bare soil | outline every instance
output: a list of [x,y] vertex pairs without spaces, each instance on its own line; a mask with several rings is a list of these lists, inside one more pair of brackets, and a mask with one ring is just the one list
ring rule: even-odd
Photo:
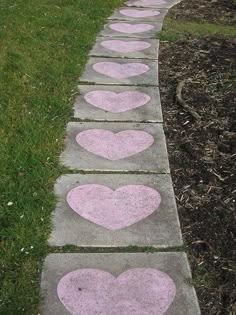
[[[233,39],[207,37],[199,39],[188,39],[175,42],[166,42],[161,44],[160,55],[160,78],[162,103],[171,169],[178,206],[184,240],[187,248],[195,285],[203,315],[230,314],[236,314],[236,218],[235,208],[236,198],[235,172],[236,150],[236,117],[235,113],[236,87],[234,83],[233,73],[236,67],[234,60],[236,44]],[[182,93],[182,97],[185,103],[202,118],[196,119],[176,101],[176,89],[178,82],[185,79]]]
[[193,0],[184,0],[172,9],[171,12],[170,17],[181,20],[185,19],[186,20],[192,20],[201,22],[202,20],[210,22],[219,23],[236,24],[236,5],[233,0],[197,0],[199,1]]

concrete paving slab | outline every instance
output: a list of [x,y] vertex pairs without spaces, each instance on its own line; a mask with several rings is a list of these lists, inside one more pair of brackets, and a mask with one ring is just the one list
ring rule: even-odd
[[125,21],[123,20],[131,21],[135,21],[136,23],[140,21],[146,21],[144,22],[152,21],[154,22],[159,21],[163,21],[166,14],[167,14],[167,10],[162,9],[142,8],[132,8],[122,7],[114,11],[113,15],[108,18],[110,20],[120,20]]
[[84,71],[80,79],[80,83],[94,83],[98,84],[121,85],[139,85],[143,86],[147,85],[152,86],[158,86],[158,65],[157,61],[142,59],[137,60],[133,59],[107,58],[100,58],[90,57]]
[[98,37],[96,43],[91,51],[89,55],[99,57],[119,58],[148,59],[158,59],[159,44],[159,40],[142,39],[132,38],[129,39],[121,37],[122,38],[116,38]]
[[[169,174],[164,175],[124,174],[71,174],[69,175],[64,175],[57,180],[55,187],[55,192],[58,202],[55,210],[53,214],[52,231],[49,240],[50,246],[61,246],[70,244],[78,246],[99,247],[151,246],[164,248],[183,245],[174,195],[171,178]],[[90,201],[86,200],[90,197]]]
[[103,37],[110,37],[114,38],[115,37],[148,38],[157,38],[162,28],[162,23],[161,21],[151,22],[146,22],[136,21],[136,22],[124,20],[125,21],[109,21],[104,27],[104,28],[99,35]]
[[155,87],[130,87],[125,86],[83,85],[78,86],[80,95],[75,98],[74,109],[74,117],[83,120],[110,121],[121,121],[144,122],[163,122],[160,100],[159,88]]
[[169,164],[163,128],[162,124],[129,123],[95,122],[70,122],[67,127],[67,133],[65,149],[61,155],[61,163],[65,166],[73,170],[94,171],[126,171],[162,173],[169,173]]
[[125,5],[129,7],[135,7],[152,8],[159,8],[168,9],[182,1],[180,0],[130,0],[126,2]]
[[[187,315],[201,315],[195,290],[190,284],[191,274],[186,254],[181,252],[172,252],[170,253],[77,253],[68,254],[64,253],[48,255],[45,260],[41,282],[41,291],[42,301],[40,309],[40,315],[63,315],[74,314],[81,315],[92,314],[117,315],[144,314]],[[89,302],[87,298],[88,294],[92,298]]]

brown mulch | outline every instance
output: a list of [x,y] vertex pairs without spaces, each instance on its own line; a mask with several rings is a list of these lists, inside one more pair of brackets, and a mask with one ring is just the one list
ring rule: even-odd
[[171,10],[170,17],[181,20],[193,20],[201,22],[202,20],[215,23],[219,23],[236,24],[236,4],[231,0],[184,0],[176,6]]
[[[233,84],[233,72],[235,68],[234,56],[236,49],[236,42],[232,39],[206,37],[199,39],[192,39],[162,43],[160,51],[160,85],[165,126],[171,168],[183,236],[188,249],[188,255],[191,265],[195,285],[203,315],[236,314],[236,215],[235,211],[236,197],[235,173],[236,149],[236,117],[235,112],[236,88]],[[200,119],[194,118],[191,113],[176,101],[176,89],[178,82],[184,80],[182,94],[183,102],[199,115]]]

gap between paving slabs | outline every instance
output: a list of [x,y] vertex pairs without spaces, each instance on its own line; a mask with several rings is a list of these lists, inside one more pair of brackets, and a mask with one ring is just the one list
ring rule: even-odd
[[[169,172],[168,158],[162,124],[162,118],[158,86],[158,74],[157,53],[159,41],[152,40],[161,29],[163,19],[168,8],[180,1],[148,0],[131,0],[126,3],[126,7],[116,10],[109,19],[90,53],[91,57],[81,78],[81,82],[95,85],[80,85],[81,93],[76,99],[74,106],[75,118],[95,120],[92,122],[74,122],[68,124],[66,147],[60,158],[64,165],[74,170],[110,172],[110,174],[71,174],[61,176],[54,187],[58,202],[53,215],[53,227],[49,242],[50,246],[76,246],[89,248],[120,248],[130,246],[165,249],[165,252],[145,253],[130,253],[50,254],[45,260],[41,284],[42,302],[40,307],[42,315],[59,314],[94,314],[98,312],[105,315],[146,314],[181,314],[198,315],[200,311],[195,291],[191,284],[191,274],[186,254],[182,252],[166,252],[183,245],[171,178]],[[122,109],[119,113],[110,102],[105,102],[107,96],[115,104],[117,100],[122,104]],[[118,140],[117,131],[131,139],[125,144],[125,137]],[[148,174],[123,174],[127,172],[151,172]],[[139,106],[130,104],[131,97]],[[122,174],[111,174],[114,171],[125,172]],[[101,146],[101,139],[96,143],[101,135],[104,139]],[[98,95],[105,98],[100,103]],[[127,207],[132,208],[132,212],[127,212]],[[111,120],[102,123],[98,120]],[[150,174],[156,171],[160,174]]]

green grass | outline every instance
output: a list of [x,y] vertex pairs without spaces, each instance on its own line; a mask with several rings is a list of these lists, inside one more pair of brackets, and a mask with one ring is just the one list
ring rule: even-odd
[[236,28],[233,26],[224,25],[220,24],[215,24],[206,22],[202,22],[182,21],[177,21],[173,19],[167,17],[164,22],[163,31],[161,32],[160,39],[163,40],[174,41],[185,37],[189,35],[197,37],[208,35],[217,35],[231,37],[236,37]]
[[62,171],[58,164],[58,156],[63,147],[65,127],[66,123],[71,117],[71,96],[75,90],[78,79],[86,62],[88,52],[92,45],[97,33],[104,23],[105,19],[117,5],[122,5],[120,0],[0,0],[0,127],[1,146],[0,151],[0,166],[1,170],[0,185],[1,204],[0,213],[0,285],[1,289],[0,304],[0,314],[8,315],[37,314],[37,307],[39,299],[39,281],[42,260],[48,250],[46,242],[50,228],[50,217],[55,203],[53,188],[56,179]]

